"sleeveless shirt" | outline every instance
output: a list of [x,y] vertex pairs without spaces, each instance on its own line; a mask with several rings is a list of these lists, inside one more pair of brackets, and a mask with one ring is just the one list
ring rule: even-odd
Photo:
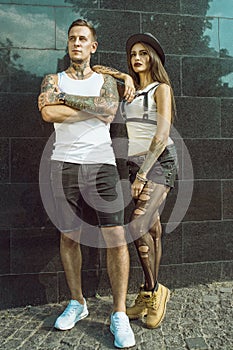
[[[129,140],[128,156],[130,156],[138,154],[144,152],[146,153],[149,149],[152,140],[156,133],[157,127],[157,108],[156,103],[154,99],[154,95],[155,91],[159,85],[159,83],[150,83],[146,88],[137,91],[137,95],[131,103],[126,103],[124,107],[124,111],[126,116],[126,123]],[[144,97],[143,93],[147,92],[148,102],[148,110],[146,119],[143,118],[145,112],[144,103]],[[168,145],[173,143],[172,139],[169,136],[167,144]]]
[[[115,157],[112,146],[112,143],[109,130],[109,125],[96,118],[92,118],[87,120],[74,122],[75,123],[54,123],[56,139],[55,140],[53,153],[51,158],[55,160],[81,164],[101,163],[115,165]],[[102,74],[93,73],[90,78],[82,80],[75,80],[69,77],[65,72],[58,73],[58,85],[61,91],[71,95],[88,96],[100,96],[100,92],[104,81]]]

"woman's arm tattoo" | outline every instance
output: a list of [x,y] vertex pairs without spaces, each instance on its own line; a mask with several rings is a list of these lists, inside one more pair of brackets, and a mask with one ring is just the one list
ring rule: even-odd
[[149,150],[145,159],[143,163],[138,172],[140,174],[147,174],[152,167],[155,163],[158,158],[162,153],[164,150],[166,146],[163,141],[160,140],[156,137],[155,136],[152,140]]

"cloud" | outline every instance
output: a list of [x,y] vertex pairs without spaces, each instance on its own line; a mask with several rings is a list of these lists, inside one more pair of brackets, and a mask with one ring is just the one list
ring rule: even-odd
[[1,37],[4,42],[8,37],[13,43],[13,47],[20,48],[55,48],[55,23],[54,16],[52,8],[46,7],[46,12],[44,7],[40,7],[20,6],[14,5],[8,6],[0,5],[0,25]]

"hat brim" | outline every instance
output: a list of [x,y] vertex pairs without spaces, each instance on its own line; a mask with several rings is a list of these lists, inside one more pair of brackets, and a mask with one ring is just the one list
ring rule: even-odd
[[152,34],[148,33],[140,33],[130,36],[126,43],[126,50],[128,54],[134,44],[139,42],[143,42],[150,45],[157,53],[163,65],[164,65],[165,61],[165,55],[163,50],[159,42]]

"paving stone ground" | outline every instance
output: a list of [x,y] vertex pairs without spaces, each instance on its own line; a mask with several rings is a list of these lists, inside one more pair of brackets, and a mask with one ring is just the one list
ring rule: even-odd
[[[218,350],[233,350],[233,314],[232,301],[233,281],[228,282],[216,283],[172,290],[165,318],[162,324],[159,328],[152,330],[146,328],[143,320],[132,321],[131,323],[136,339],[136,345],[132,350],[207,350],[211,349]],[[90,315],[78,323],[71,331],[58,331],[53,328],[54,320],[63,310],[67,303],[57,304],[49,304],[41,306],[30,306],[0,311],[0,350],[101,350],[114,349],[112,336],[109,330],[109,316],[111,312],[112,302],[111,297],[96,297],[87,299]],[[127,304],[130,305],[134,299],[135,295],[128,295]]]

